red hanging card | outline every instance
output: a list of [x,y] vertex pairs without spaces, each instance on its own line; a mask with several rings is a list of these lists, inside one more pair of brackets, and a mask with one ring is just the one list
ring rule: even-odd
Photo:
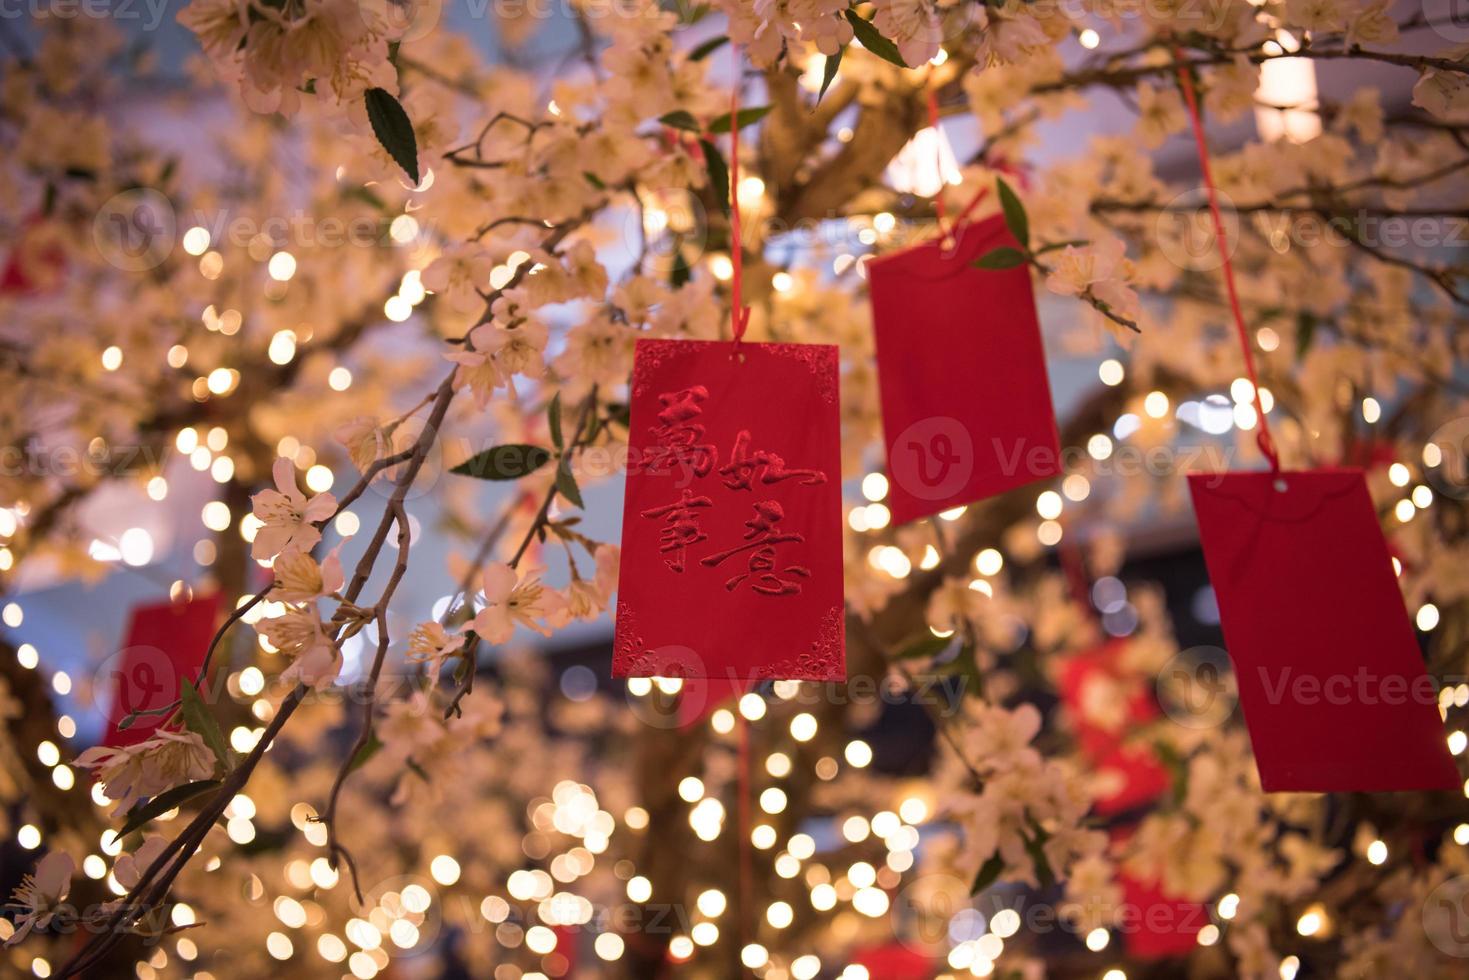
[[832,680],[845,678],[841,526],[837,348],[827,345],[638,340],[631,388],[629,444],[613,675]]
[[866,269],[872,306],[893,522],[903,523],[993,495],[1060,472],[1058,439],[1029,269],[976,269],[971,263],[994,248],[1016,244],[1000,217],[954,228],[952,241],[935,240],[868,261]]
[[104,668],[112,693],[105,744],[110,747],[130,746],[147,738],[166,718],[162,715],[139,715],[127,729],[117,728],[131,712],[161,708],[177,700],[183,678],[195,679],[214,633],[220,602],[218,591],[183,602],[167,601],[137,606],[131,612],[124,648]]
[[1372,502],[1359,469],[1190,475],[1190,485],[1206,561],[1264,790],[1271,791],[1360,792],[1457,789],[1461,779],[1447,748],[1434,685],[1425,670]]

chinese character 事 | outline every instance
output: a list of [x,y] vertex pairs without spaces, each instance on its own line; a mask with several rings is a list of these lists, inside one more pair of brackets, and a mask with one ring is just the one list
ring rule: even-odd
[[[775,499],[760,499],[753,503],[753,516],[746,521],[743,542],[700,558],[700,564],[712,568],[746,551],[746,570],[725,580],[725,588],[732,592],[748,579],[752,591],[767,595],[787,595],[801,592],[800,579],[811,577],[810,569],[801,564],[782,564],[778,546],[804,543],[805,536],[777,528],[785,515],[783,506]],[[698,421],[709,393],[704,386],[695,386],[659,395],[658,423],[650,428],[656,444],[647,451],[649,472],[667,472],[677,465],[691,478],[706,479],[718,458],[717,446],[702,442],[706,428]],[[749,430],[739,430],[727,461],[716,473],[728,490],[751,491],[795,480],[794,486],[820,485],[826,481],[825,473],[812,469],[788,469],[783,458],[773,451],[751,448],[753,439]],[[711,498],[683,487],[679,499],[641,512],[643,518],[663,521],[658,544],[666,566],[676,574],[685,572],[688,547],[709,539],[700,525],[701,510],[716,506]]]

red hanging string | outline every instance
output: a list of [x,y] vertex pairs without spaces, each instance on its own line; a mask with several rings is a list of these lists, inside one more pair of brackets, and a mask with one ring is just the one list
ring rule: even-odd
[[1259,423],[1257,443],[1275,473],[1280,471],[1279,461],[1264,409],[1249,336],[1237,291],[1216,188],[1210,168],[1208,149],[1191,76],[1185,64],[1181,50],[1174,47],[1175,64],[1190,118],[1217,244],[1220,255],[1228,300],[1241,347],[1248,376],[1252,384],[1255,407]]
[[944,195],[948,182],[945,174],[942,131],[940,125],[940,109],[938,101],[938,91],[936,87],[927,87],[926,92],[926,102],[929,125],[934,134],[936,169],[940,183],[939,188],[934,197],[934,208],[941,241],[947,244],[953,231],[964,225],[989,192],[988,187],[980,187],[951,223],[947,222]]
[[731,92],[730,127],[731,138],[730,177],[730,246],[732,266],[731,287],[731,320],[733,343],[737,349],[747,328],[750,310],[743,304],[742,261],[743,243],[741,231],[738,191],[740,182],[739,171],[739,99],[742,80],[742,61],[738,48],[732,45],[735,74]]

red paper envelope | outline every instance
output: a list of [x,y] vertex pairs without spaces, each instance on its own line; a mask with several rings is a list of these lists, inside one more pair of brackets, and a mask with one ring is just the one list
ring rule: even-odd
[[1361,470],[1342,469],[1279,474],[1283,492],[1272,473],[1193,474],[1189,480],[1204,553],[1263,786],[1267,791],[1362,792],[1459,788],[1461,778],[1448,752],[1434,684],[1427,675]]
[[838,360],[835,346],[741,343],[690,341],[638,340],[632,381],[629,445],[613,667],[614,676],[669,676],[738,679],[841,679],[845,677],[838,406]]
[[195,678],[213,634],[221,597],[218,591],[183,602],[165,602],[136,606],[131,614],[124,648],[103,667],[104,680],[112,692],[105,746],[114,747],[131,745],[146,739],[166,718],[161,715],[140,715],[128,728],[119,730],[118,724],[134,711],[160,708],[177,700],[183,678]]
[[1000,216],[956,229],[949,249],[939,239],[868,261],[867,272],[873,315],[893,521],[900,524],[964,504],[1061,472],[1058,439],[1029,270],[1025,267],[1003,270],[977,269],[971,263],[994,248],[1015,245]]

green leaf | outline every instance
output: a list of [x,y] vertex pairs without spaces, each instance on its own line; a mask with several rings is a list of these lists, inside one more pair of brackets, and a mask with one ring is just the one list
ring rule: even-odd
[[365,94],[365,103],[368,117],[375,135],[381,145],[406,173],[416,187],[420,182],[416,138],[411,121],[401,105],[394,96],[380,88],[370,88]]
[[971,264],[975,267],[983,269],[996,270],[1010,269],[1026,264],[1026,255],[1013,247],[1003,246],[994,249],[983,255]]
[[707,139],[699,140],[704,156],[711,189],[721,209],[726,215],[730,213],[730,179],[727,164],[717,147]]
[[1044,851],[1044,846],[1051,836],[1031,817],[1029,818],[1034,836],[1030,838],[1025,838],[1025,847],[1034,864],[1037,878],[1042,888],[1050,888],[1056,884],[1055,874]]
[[576,507],[584,508],[584,503],[578,486],[568,464],[564,462],[557,467],[556,480],[556,487],[559,493]]
[[216,757],[221,768],[226,772],[230,767],[230,758],[228,746],[215,719],[189,679],[186,677],[182,679],[180,701],[183,720],[189,730],[200,736]]
[[858,15],[854,9],[848,8],[845,12],[846,17],[853,27],[856,38],[866,50],[888,62],[902,68],[908,68],[896,45],[885,37],[867,20]]
[[1045,244],[1033,250],[1033,254],[1038,256],[1070,247],[1080,247],[1089,244],[1089,240],[1068,240]]
[[1017,195],[1003,178],[997,178],[997,188],[1006,225],[1018,242],[1025,247],[1029,247],[1029,235],[1028,218],[1024,207]]
[[148,822],[197,796],[210,791],[221,785],[221,780],[209,779],[184,784],[157,795],[148,801],[135,806],[128,812],[126,820],[114,839],[119,841]]
[[558,389],[548,408],[548,421],[550,433],[553,444],[558,451],[564,449],[564,443],[562,430],[560,393]]
[[970,896],[976,895],[996,882],[1005,868],[1005,863],[1002,857],[997,853],[989,858],[981,867],[971,886]]
[[824,63],[823,77],[816,104],[818,105],[836,76],[846,49],[844,44],[835,55],[827,56]]
[[551,452],[539,446],[524,444],[506,444],[482,451],[452,469],[451,473],[489,480],[503,480],[518,479],[538,469],[551,459]]
[[1309,351],[1314,341],[1319,320],[1316,316],[1308,312],[1303,311],[1297,314],[1297,333],[1296,356],[1297,362],[1302,361]]
[[[773,107],[768,105],[740,109],[737,116],[738,126],[742,129],[757,122],[770,112]],[[728,112],[714,119],[710,124],[709,129],[710,134],[723,134],[731,131],[731,117]]]
[[928,658],[936,656],[948,648],[953,641],[953,636],[941,637],[934,636],[929,630],[925,632],[903,647],[894,655],[895,659],[902,660]]
[[678,109],[665,114],[659,117],[659,121],[665,125],[675,128],[696,133],[701,132],[701,126],[695,117],[686,110]]
[[606,417],[608,422],[617,424],[625,428],[630,428],[630,406],[626,403],[614,403],[606,404],[607,413]]
[[348,768],[349,772],[359,769],[363,766],[383,747],[384,743],[379,739],[375,731],[370,734],[368,741],[354,754]]
[[728,36],[722,35],[710,39],[695,47],[689,54],[689,61],[702,61],[729,41]]

